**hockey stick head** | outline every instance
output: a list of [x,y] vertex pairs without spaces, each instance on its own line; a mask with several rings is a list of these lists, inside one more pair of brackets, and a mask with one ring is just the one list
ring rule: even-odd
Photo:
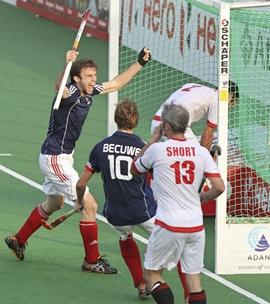
[[41,220],[41,224],[45,229],[50,230],[51,230],[55,227],[53,227],[47,222],[43,219]]
[[80,211],[83,207],[79,208],[73,209],[70,210],[56,219],[49,223],[44,220],[45,219],[41,220],[41,223],[44,228],[48,230],[52,230],[71,216],[75,213],[80,212]]

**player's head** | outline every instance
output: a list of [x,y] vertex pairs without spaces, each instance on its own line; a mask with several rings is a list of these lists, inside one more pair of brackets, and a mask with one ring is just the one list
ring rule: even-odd
[[230,80],[229,83],[229,101],[228,99],[229,108],[234,107],[237,102],[239,98],[239,91],[238,86],[235,82]]
[[132,130],[137,126],[139,118],[139,116],[136,103],[128,99],[125,99],[117,105],[115,112],[114,119],[117,125],[119,130]]
[[93,90],[93,88],[96,83],[96,76],[97,66],[93,60],[89,59],[79,59],[74,62],[71,68],[70,75],[70,80],[78,86],[83,93],[84,94],[91,94]]
[[168,132],[169,128],[172,133],[184,133],[188,125],[189,119],[189,114],[188,112],[183,106],[174,104],[172,103],[173,104],[168,104],[164,105],[164,108],[162,114],[161,114],[163,126],[163,132],[166,137],[168,135],[167,130]]

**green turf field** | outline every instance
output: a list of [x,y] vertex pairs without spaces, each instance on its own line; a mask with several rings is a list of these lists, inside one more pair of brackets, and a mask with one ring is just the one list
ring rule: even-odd
[[[26,261],[18,262],[10,253],[3,241],[4,237],[14,232],[18,229],[34,206],[45,198],[42,192],[34,187],[0,170],[0,303],[7,304],[35,304],[55,303],[66,304],[104,303],[119,304],[139,303],[136,292],[132,285],[130,276],[122,260],[118,246],[118,236],[107,224],[99,223],[100,252],[107,254],[111,263],[119,269],[120,274],[113,276],[82,273],[80,267],[83,257],[83,248],[78,225],[78,215],[74,216],[53,231],[41,229],[30,239],[26,252]],[[36,18],[31,14],[0,2],[0,89],[1,93],[0,102],[0,154],[12,154],[12,156],[0,156],[0,164],[41,185],[43,179],[38,166],[38,157],[41,145],[46,134],[54,83],[58,72],[63,67],[65,52],[70,48],[75,37],[76,32],[40,18]],[[270,303],[269,283],[269,275],[237,275],[223,277],[227,280],[261,298],[255,301],[203,274],[203,283],[208,295],[208,303],[215,304]],[[89,149],[106,135],[106,124],[107,116],[106,97],[96,97],[75,152],[75,167],[80,172],[88,158]],[[83,37],[80,46],[80,56],[92,56],[99,66],[99,81],[107,81],[107,43]],[[205,219],[207,234],[205,265],[208,270],[214,271],[214,219]],[[182,293],[175,270],[165,276],[175,293],[176,303],[182,303]],[[102,209],[103,193],[100,177],[96,176],[90,185],[90,189],[100,203],[100,210]],[[155,303],[150,297],[145,303]],[[143,253],[145,244],[139,243]]]

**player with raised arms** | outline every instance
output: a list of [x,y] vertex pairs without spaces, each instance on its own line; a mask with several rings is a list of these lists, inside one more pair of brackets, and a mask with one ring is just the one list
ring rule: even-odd
[[[123,72],[110,81],[101,83],[97,83],[97,64],[91,59],[82,59],[76,60],[79,52],[71,50],[66,53],[66,63],[73,62],[70,73],[70,81],[64,89],[59,109],[53,111],[53,107],[56,96],[53,100],[47,136],[42,146],[39,161],[40,167],[45,179],[43,186],[43,190],[47,197],[45,201],[34,208],[28,218],[20,229],[15,234],[5,238],[5,242],[19,260],[24,260],[25,247],[29,238],[36,230],[40,228],[42,220],[46,221],[51,214],[63,207],[65,199],[75,202],[77,198],[76,191],[76,184],[79,178],[78,174],[73,166],[73,155],[76,143],[79,138],[90,108],[93,102],[93,96],[100,94],[104,94],[119,90],[129,82],[142,68],[151,58],[150,52],[147,48],[143,48],[139,54],[137,61],[132,64]],[[79,210],[81,217],[79,226],[84,246],[85,256],[83,264],[86,262],[89,266],[87,270],[95,272],[112,274],[117,273],[117,269],[111,266],[99,253],[96,214],[97,205],[94,198],[86,188],[84,195],[84,201],[83,208]],[[62,76],[60,76],[56,84],[56,91],[58,91],[62,80]]]

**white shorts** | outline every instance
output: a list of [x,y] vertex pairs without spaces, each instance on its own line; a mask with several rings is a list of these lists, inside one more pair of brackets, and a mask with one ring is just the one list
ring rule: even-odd
[[205,239],[205,230],[194,233],[178,233],[172,232],[159,226],[155,225],[154,229],[149,239],[145,256],[144,268],[148,270],[158,270],[165,269],[171,270],[176,267],[178,262],[181,261],[182,271],[185,273],[193,274],[200,273],[203,267],[203,263]]
[[[184,137],[185,135],[185,138],[190,140],[191,139],[195,141],[196,142],[198,142],[198,140],[196,136],[193,132],[190,127],[188,127],[185,132]],[[161,121],[156,120],[152,120],[151,127],[151,134],[153,134],[154,129],[161,124]],[[168,138],[166,136],[162,136],[160,140],[160,141],[164,141]]]
[[120,234],[120,239],[124,241],[125,240],[127,239],[130,234],[132,234],[134,227],[134,226],[141,227],[142,229],[150,234],[152,232],[155,225],[154,226],[155,217],[153,217],[148,220],[148,221],[135,225],[117,226],[113,226]]
[[68,200],[74,201],[77,199],[76,188],[76,184],[79,178],[77,171],[73,167],[74,161],[73,154],[47,155],[40,154],[39,159],[39,163],[42,174],[43,173],[45,180],[42,186],[43,192],[47,195],[60,195],[64,196]]

